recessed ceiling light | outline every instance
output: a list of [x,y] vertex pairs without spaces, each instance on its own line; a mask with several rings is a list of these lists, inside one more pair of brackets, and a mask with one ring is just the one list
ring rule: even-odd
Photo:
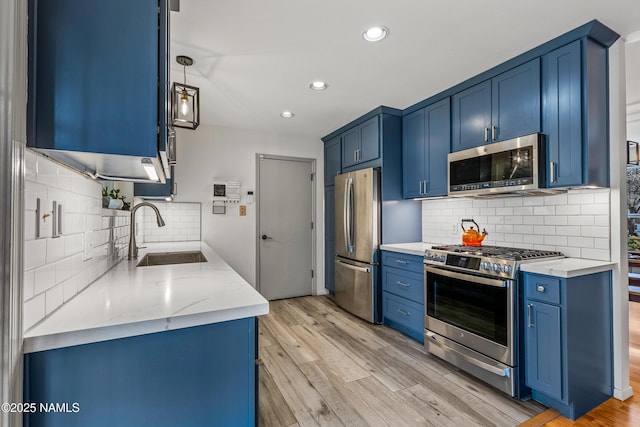
[[284,112],[280,113],[280,116],[284,118],[290,118],[294,117],[294,113],[293,113],[290,111],[282,111]]
[[366,30],[363,34],[364,39],[371,42],[376,42],[381,40],[388,36],[389,31],[386,27],[382,26],[375,26]]
[[310,84],[310,88],[313,90],[319,91],[327,89],[328,85],[324,82],[322,81],[315,81]]

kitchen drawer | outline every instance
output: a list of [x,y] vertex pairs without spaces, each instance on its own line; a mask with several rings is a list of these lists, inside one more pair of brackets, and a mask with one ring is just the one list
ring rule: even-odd
[[382,251],[382,264],[386,266],[392,267],[423,274],[423,263],[424,257],[422,256],[386,251]]
[[525,294],[527,299],[535,300],[555,304],[561,304],[560,287],[561,278],[534,274],[525,274]]
[[416,273],[386,266],[383,266],[383,271],[382,288],[383,290],[408,299],[419,304],[424,304],[424,294],[423,273]]
[[391,327],[421,342],[424,342],[424,306],[397,296],[388,292],[383,292],[383,324]]

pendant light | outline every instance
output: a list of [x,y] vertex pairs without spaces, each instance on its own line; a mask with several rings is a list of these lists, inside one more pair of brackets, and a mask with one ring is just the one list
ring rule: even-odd
[[199,124],[199,88],[192,86],[186,84],[186,67],[194,64],[193,58],[181,55],[176,57],[176,62],[183,66],[184,83],[173,82],[171,94],[172,114],[172,120],[174,126],[182,127],[192,129],[196,129]]

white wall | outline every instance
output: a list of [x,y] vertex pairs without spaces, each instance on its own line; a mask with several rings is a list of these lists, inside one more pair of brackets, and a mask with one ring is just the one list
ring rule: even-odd
[[[176,178],[178,193],[174,200],[178,202],[202,202],[202,239],[218,252],[228,264],[252,285],[256,286],[256,204],[246,204],[246,194],[248,190],[256,191],[256,154],[268,154],[316,159],[316,252],[316,293],[324,293],[324,264],[323,173],[323,141],[307,137],[284,135],[205,125],[201,125],[195,130],[177,129],[177,157]],[[239,204],[228,205],[226,215],[212,214],[213,177],[229,181],[240,181],[242,198]],[[239,205],[247,205],[247,216],[239,216]]]

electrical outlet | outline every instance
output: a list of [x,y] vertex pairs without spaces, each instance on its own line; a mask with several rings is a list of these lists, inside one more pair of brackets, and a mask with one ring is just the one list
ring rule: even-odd
[[242,216],[246,216],[246,206],[244,205],[240,205],[239,208],[239,215]]
[[457,234],[458,230],[458,225],[456,224],[452,224],[452,228],[451,230],[452,234]]

